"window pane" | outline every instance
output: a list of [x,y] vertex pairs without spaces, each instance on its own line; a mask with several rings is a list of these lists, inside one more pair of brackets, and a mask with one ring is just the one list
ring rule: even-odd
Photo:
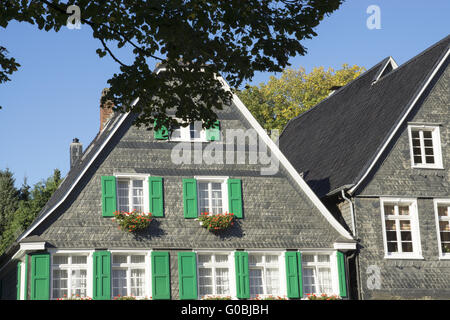
[[412,137],[415,138],[419,138],[420,136],[419,135],[419,131],[418,130],[414,130],[410,133],[412,133]]
[[402,231],[407,230],[411,230],[411,228],[410,221],[400,221],[400,230]]
[[229,294],[229,285],[228,272],[228,268],[216,268],[216,294],[220,295],[223,294]]
[[87,256],[72,256],[72,264],[86,264],[87,262]]
[[397,252],[398,251],[397,247],[397,243],[395,242],[388,242],[387,245],[388,252],[393,253],[393,252]]
[[72,280],[71,289],[73,295],[86,296],[87,280],[87,270],[83,269],[74,269],[72,271],[71,282]]
[[53,263],[54,265],[63,264],[68,264],[68,256],[53,256]]
[[120,181],[119,179],[118,184],[118,210],[121,211],[129,211],[129,196],[128,181]]
[[143,269],[132,269],[131,272],[131,277],[130,281],[131,289],[131,295],[136,296],[144,296],[145,278],[145,270]]
[[266,271],[266,294],[277,295],[279,294],[279,269],[277,268],[267,268]]
[[223,213],[222,204],[222,192],[221,183],[211,183],[211,195],[212,213],[215,214]]
[[67,270],[62,270],[54,269],[52,275],[52,279],[53,290],[52,294],[53,298],[63,298],[63,297],[68,295],[68,275]]
[[208,295],[213,293],[212,288],[212,270],[209,268],[199,268],[199,292],[200,296]]
[[262,270],[260,269],[254,269],[250,268],[249,270],[250,288],[250,295],[253,297],[264,293],[263,289]]
[[426,163],[433,164],[435,163],[434,158],[434,156],[426,156]]
[[114,264],[127,263],[127,255],[120,255],[116,254],[114,255],[113,256],[113,262]]
[[440,230],[443,231],[450,231],[450,226],[448,221],[439,221]]
[[303,268],[302,276],[303,278],[303,283],[305,294],[310,293],[315,293],[317,292],[316,288],[315,279],[315,269],[313,268]]
[[209,194],[208,183],[206,183],[200,182],[202,183],[198,183],[199,197],[199,201],[200,213],[208,212],[209,213],[210,212],[209,199]]
[[448,216],[448,205],[439,205],[438,208],[438,215],[441,216]]
[[410,231],[402,231],[401,234],[401,240],[404,241],[412,241],[412,235]]
[[395,213],[395,209],[394,205],[384,205],[384,211],[385,215],[394,215]]
[[201,264],[205,263],[209,263],[213,260],[212,259],[211,255],[207,255],[201,254],[203,255],[198,255],[198,262]]
[[262,263],[262,255],[250,254],[249,257],[249,263],[250,265],[254,265]]
[[319,285],[320,289],[319,292],[322,293],[331,293],[332,291],[331,272],[330,268],[319,268]]
[[119,296],[124,296],[128,295],[127,293],[126,282],[127,284],[126,275],[126,270],[118,269],[113,269],[112,274],[112,282],[113,296],[115,297],[121,295]]
[[314,262],[314,255],[308,254],[303,254],[302,257],[302,261],[305,262]]
[[145,263],[145,256],[143,255],[131,255],[131,263]]
[[386,220],[386,230],[392,231],[396,230],[396,225],[395,220]]
[[266,264],[274,264],[278,265],[278,256],[276,255],[267,255],[266,254],[265,259]]
[[432,137],[432,132],[430,131],[423,131],[423,135],[424,139],[431,139]]
[[318,262],[329,262],[330,260],[330,256],[328,255],[318,255]]
[[400,215],[409,215],[409,206],[401,205],[398,206],[399,214]]
[[412,242],[402,242],[402,251],[405,252],[413,252]]
[[216,263],[224,263],[228,262],[228,255],[215,255],[215,259]]

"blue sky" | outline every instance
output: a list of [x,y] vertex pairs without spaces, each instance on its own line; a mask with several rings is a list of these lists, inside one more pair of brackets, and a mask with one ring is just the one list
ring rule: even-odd
[[[107,86],[106,82],[114,73],[119,71],[118,65],[108,56],[100,60],[95,51],[101,45],[92,38],[90,28],[82,26],[81,30],[70,30],[64,27],[59,33],[42,31],[26,23],[12,23],[5,29],[0,29],[0,45],[5,46],[21,65],[20,70],[11,76],[13,81],[0,85],[0,104],[3,108],[0,112],[0,169],[9,168],[14,174],[17,186],[21,185],[25,176],[30,186],[50,176],[55,168],[59,168],[65,177],[69,169],[69,145],[74,137],[79,138],[85,148],[99,131],[99,102],[101,90]],[[449,34],[450,26],[450,0],[421,1],[415,0],[347,0],[340,9],[324,19],[316,29],[317,36],[302,43],[309,49],[305,56],[294,57],[290,60],[292,69],[303,67],[309,72],[314,67],[322,66],[338,69],[345,63],[369,68],[387,56],[392,56],[400,65]],[[370,15],[366,11],[370,5],[380,6],[381,29],[369,29],[365,24]],[[267,81],[272,74],[259,72],[250,83],[254,85]],[[122,52],[119,56],[127,57]]]

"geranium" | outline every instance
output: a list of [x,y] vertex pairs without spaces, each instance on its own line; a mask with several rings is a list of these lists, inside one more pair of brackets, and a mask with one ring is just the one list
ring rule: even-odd
[[320,295],[317,295],[313,293],[314,294],[307,294],[307,299],[310,300],[341,300],[341,297],[337,295],[330,295],[330,296],[324,293]]
[[134,210],[132,212],[118,211],[114,212],[114,216],[113,220],[119,224],[119,229],[126,231],[131,232],[144,229],[148,227],[152,220],[151,213],[141,213]]
[[207,295],[209,296],[204,296],[200,299],[205,300],[232,300],[231,296],[219,296]]
[[283,296],[284,297],[280,296],[266,295],[256,295],[256,297],[249,299],[252,300],[287,300],[287,298]]
[[64,295],[62,298],[58,298],[55,300],[92,300],[92,298],[90,297],[84,296],[80,296],[79,294],[75,294],[69,297],[66,296],[68,295]]
[[200,220],[200,225],[205,228],[212,231],[217,231],[226,229],[233,225],[234,225],[234,215],[233,213],[211,214],[207,213],[209,212],[204,212],[203,214],[202,212],[198,218],[199,222]]

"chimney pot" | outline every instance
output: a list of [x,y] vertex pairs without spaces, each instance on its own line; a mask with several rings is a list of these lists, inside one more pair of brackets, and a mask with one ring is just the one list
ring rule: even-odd
[[[103,106],[102,104],[101,106],[101,98],[100,101],[100,130],[101,132],[104,128],[109,119],[113,116],[114,112],[112,108],[114,104],[110,101],[106,101]],[[108,92],[108,88],[104,88],[102,91],[102,97]]]
[[70,145],[70,168],[72,168],[75,164],[79,162],[82,156],[82,144],[80,143],[78,138],[74,138],[72,143]]

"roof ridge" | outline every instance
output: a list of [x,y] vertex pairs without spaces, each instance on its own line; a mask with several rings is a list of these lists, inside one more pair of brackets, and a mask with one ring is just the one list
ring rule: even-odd
[[450,35],[449,35],[419,53],[408,60],[379,79],[375,82],[379,82],[383,79],[386,79],[389,75],[393,74],[398,70],[408,65],[421,57],[447,40],[449,43],[447,46],[448,47],[450,46]]
[[391,57],[389,56],[380,61],[369,69],[365,71],[357,77],[340,88],[336,90],[336,92],[331,95],[326,97],[323,99],[318,103],[309,109],[290,119],[283,129],[283,130],[279,137],[280,138],[286,130],[290,123],[311,112],[312,112],[312,110],[316,109],[322,104],[326,101],[335,97],[344,90],[344,89],[365,77],[371,72],[373,72],[376,67],[380,65],[380,66],[384,65],[385,61],[389,59]]

